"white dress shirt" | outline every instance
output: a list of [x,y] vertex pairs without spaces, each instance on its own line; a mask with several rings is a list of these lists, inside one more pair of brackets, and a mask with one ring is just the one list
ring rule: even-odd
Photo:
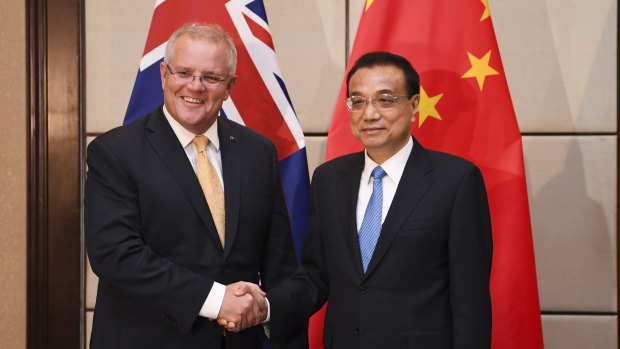
[[[382,180],[383,197],[382,214],[382,223],[383,223],[393,200],[396,190],[403,173],[405,167],[414,145],[411,136],[409,140],[403,148],[380,165],[385,170],[386,174]],[[371,174],[374,168],[379,165],[368,156],[367,151],[365,151],[365,164],[361,176],[356,210],[357,230],[359,232],[367,206],[373,191],[373,178]]]
[[[177,121],[171,116],[164,104],[163,109],[164,114],[180,143],[184,149],[195,173],[196,173],[196,159],[198,152],[193,140],[196,135],[186,129]],[[207,157],[212,164],[224,189],[224,183],[222,175],[222,163],[219,142],[217,122],[216,121],[203,135],[207,136],[210,141],[206,149]],[[215,281],[198,315],[208,318],[216,319],[219,313],[224,297],[226,286]]]

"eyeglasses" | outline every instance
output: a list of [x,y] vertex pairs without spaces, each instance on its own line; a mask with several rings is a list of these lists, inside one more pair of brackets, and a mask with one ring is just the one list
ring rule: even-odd
[[193,75],[189,72],[185,71],[173,71],[166,62],[166,67],[176,80],[178,82],[184,84],[189,84],[193,82],[194,78],[198,78],[200,82],[204,85],[216,85],[221,83],[227,80],[230,76],[220,76],[211,74]]
[[347,107],[350,112],[359,112],[364,110],[370,101],[375,107],[380,110],[386,110],[392,108],[398,102],[401,97],[409,97],[407,96],[395,96],[388,94],[381,94],[371,98],[370,100],[368,98],[361,96],[352,96],[344,100]]

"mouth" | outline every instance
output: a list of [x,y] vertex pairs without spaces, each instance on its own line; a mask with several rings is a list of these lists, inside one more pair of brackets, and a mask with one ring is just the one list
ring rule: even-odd
[[380,127],[367,127],[362,129],[362,132],[369,134],[373,134],[381,132],[384,129]]
[[196,98],[189,97],[185,96],[183,96],[182,99],[187,102],[193,104],[203,104],[204,102],[203,100]]

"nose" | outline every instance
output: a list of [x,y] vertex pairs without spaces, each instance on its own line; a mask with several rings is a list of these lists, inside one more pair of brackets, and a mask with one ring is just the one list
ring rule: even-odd
[[365,108],[363,112],[363,119],[368,120],[373,120],[378,119],[380,118],[380,114],[378,109],[377,108],[374,100],[370,100],[372,101],[369,101]]
[[203,83],[202,82],[202,78],[199,76],[194,76],[193,75],[192,80],[188,85],[191,89],[196,90],[203,90],[205,87]]

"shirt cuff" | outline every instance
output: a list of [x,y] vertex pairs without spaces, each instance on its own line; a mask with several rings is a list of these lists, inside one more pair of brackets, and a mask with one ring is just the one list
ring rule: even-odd
[[265,334],[268,339],[271,339],[270,324],[269,325],[270,317],[270,304],[267,298],[265,298],[265,300],[267,304],[267,315],[266,319],[262,322],[261,323],[262,326]]
[[214,282],[212,287],[199,313],[200,316],[212,319],[217,319],[222,305],[225,293],[226,287],[225,285],[215,282]]
[[270,305],[269,301],[265,296],[265,300],[267,305],[267,315],[265,320],[261,322],[262,325],[266,324],[270,322]]

